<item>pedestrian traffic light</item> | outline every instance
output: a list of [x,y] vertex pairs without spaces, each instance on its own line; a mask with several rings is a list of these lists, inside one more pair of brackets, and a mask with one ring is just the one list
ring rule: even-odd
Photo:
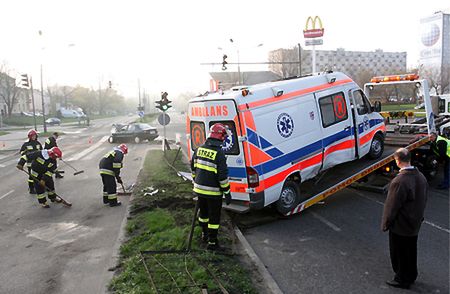
[[227,55],[225,54],[223,55],[222,70],[226,70],[227,69],[226,65],[229,63],[225,60],[227,59]]
[[168,109],[172,107],[170,104],[173,101],[169,101],[167,97],[168,95],[168,93],[166,92],[161,92],[161,100],[155,102],[157,110],[158,109],[159,109],[164,112],[168,110]]
[[21,77],[21,84],[23,87],[27,87],[27,88],[29,87],[29,83],[28,76],[27,74],[22,74]]

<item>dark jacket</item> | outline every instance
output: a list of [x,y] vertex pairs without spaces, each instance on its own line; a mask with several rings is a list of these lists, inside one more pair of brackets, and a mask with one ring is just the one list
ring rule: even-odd
[[385,200],[381,227],[383,231],[388,230],[396,234],[403,236],[417,236],[423,219],[427,198],[427,194],[428,186],[427,181],[423,174],[416,168],[401,170],[399,174],[394,178],[390,184],[386,201]]
[[[21,147],[20,152],[21,156],[25,155],[32,152],[42,150],[42,146],[40,142],[36,140],[28,140],[30,141],[26,141]],[[31,159],[28,159],[27,164],[28,162],[27,166],[31,166]]]
[[228,181],[228,168],[226,162],[226,158],[221,146],[222,146],[222,141],[215,139],[208,138],[205,143],[194,152],[191,162],[192,175],[194,182],[194,186],[193,190],[197,195],[207,197],[222,197],[222,193],[230,193],[230,185]]
[[117,148],[114,148],[114,150],[110,152],[107,153],[101,160],[99,164],[100,174],[103,174],[118,177],[120,176],[120,170],[123,166],[122,162],[124,157],[124,156],[121,150]]
[[44,147],[44,149],[50,149],[54,147],[58,147],[57,142],[56,144],[56,139],[52,136],[47,139],[46,139]]
[[26,162],[31,161],[31,175],[35,178],[39,180],[47,177],[52,178],[53,174],[55,171],[55,166],[52,159],[48,155],[47,150],[38,151],[30,152],[22,156],[19,161],[17,165],[23,166]]

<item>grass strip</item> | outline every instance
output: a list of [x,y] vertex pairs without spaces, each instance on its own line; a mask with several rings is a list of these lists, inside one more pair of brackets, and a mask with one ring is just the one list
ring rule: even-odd
[[[148,276],[146,266],[150,273],[153,281],[160,293],[200,293],[200,286],[206,284],[208,288],[208,293],[221,293],[219,286],[211,275],[212,272],[224,288],[230,293],[257,293],[252,284],[249,272],[239,260],[237,255],[230,254],[226,255],[219,254],[205,250],[200,241],[200,227],[195,228],[192,248],[195,254],[165,254],[141,255],[141,251],[174,250],[183,250],[187,248],[187,241],[190,230],[195,205],[192,199],[192,184],[182,179],[169,167],[164,159],[162,151],[150,150],[147,155],[135,188],[134,197],[130,207],[131,215],[126,226],[127,240],[122,245],[120,249],[121,258],[116,273],[109,286],[109,290],[115,293],[156,293]],[[231,248],[234,239],[230,220],[224,214],[219,234],[220,241],[226,248]],[[177,169],[187,171],[187,165],[177,158],[174,165]],[[173,162],[177,150],[171,150],[166,153],[169,162]]]

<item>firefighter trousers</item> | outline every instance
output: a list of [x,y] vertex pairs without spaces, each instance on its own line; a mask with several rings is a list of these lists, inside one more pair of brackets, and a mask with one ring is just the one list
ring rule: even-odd
[[117,195],[116,188],[117,190],[116,180],[114,176],[103,174],[101,174],[103,185],[103,203],[106,204],[110,203],[111,204],[117,204]]
[[31,174],[31,166],[26,167],[28,168],[28,173],[29,175],[28,180],[28,184],[29,190],[30,192],[34,192],[35,190],[34,182],[33,178]]
[[45,185],[46,186],[42,186],[38,180],[34,180],[34,188],[36,192],[38,201],[40,204],[44,204],[47,202],[46,195],[48,195],[48,197],[53,203],[55,200],[57,195],[56,195],[55,191],[54,182],[52,178],[50,177],[44,177]]
[[217,244],[217,238],[218,232],[220,225],[221,212],[222,204],[222,197],[218,196],[210,197],[212,196],[205,197],[197,194],[199,203],[199,216],[198,220],[204,234],[208,236],[208,244]]

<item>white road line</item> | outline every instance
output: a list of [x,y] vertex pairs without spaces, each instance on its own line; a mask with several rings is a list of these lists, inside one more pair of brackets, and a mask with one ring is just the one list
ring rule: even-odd
[[337,232],[340,232],[341,230],[341,229],[332,223],[321,216],[313,212],[310,213],[314,216],[312,217],[314,217],[322,222],[328,226],[332,229]]
[[0,200],[6,197],[15,191],[13,190],[12,190],[8,192],[7,193],[0,197]]
[[[428,221],[424,221],[424,223],[433,227],[437,229],[445,232],[449,234],[450,234],[450,230],[433,223]],[[360,195],[359,196],[372,201],[381,205],[384,206],[384,203],[377,200],[371,198],[357,191],[354,192],[358,195]]]
[[103,151],[105,151],[106,148],[98,148],[98,149],[94,151],[90,154],[82,159],[83,161],[90,160],[94,159],[94,157],[99,156],[97,155]]
[[86,149],[72,157],[66,160],[69,161],[76,161],[80,159],[90,153],[97,148],[106,141],[109,137],[110,136],[104,136],[96,143],[90,147]]

